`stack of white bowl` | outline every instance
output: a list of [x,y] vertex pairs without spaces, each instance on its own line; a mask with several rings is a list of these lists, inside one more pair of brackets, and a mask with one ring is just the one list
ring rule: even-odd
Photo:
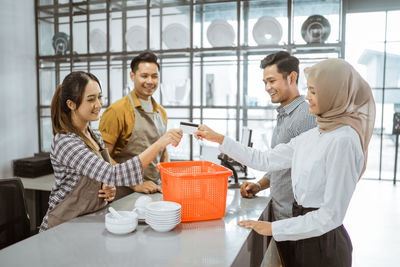
[[166,232],[171,230],[177,226],[181,221],[181,205],[177,203],[168,201],[159,201],[155,202],[152,202],[146,205],[145,222],[149,225],[156,231],[161,232]]

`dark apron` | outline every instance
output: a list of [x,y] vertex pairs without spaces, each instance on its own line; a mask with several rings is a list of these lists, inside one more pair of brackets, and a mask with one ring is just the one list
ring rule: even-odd
[[[94,212],[101,209],[108,204],[103,199],[98,197],[99,191],[102,187],[102,183],[95,180],[91,179],[86,176],[81,176],[77,184],[73,189],[66,197],[51,210],[48,214],[48,228],[51,228],[72,219],[85,214]],[[105,161],[110,162],[110,157],[107,149],[103,149],[99,152],[95,152],[97,156],[102,157]]]
[[[122,163],[140,154],[159,139],[166,131],[166,126],[162,118],[160,111],[156,112],[147,112],[141,109],[136,109],[131,94],[128,94],[129,98],[131,102],[135,118],[134,124],[130,138],[127,144],[120,153],[115,156],[114,160],[119,163]],[[159,172],[156,166],[159,163],[164,150],[163,150],[158,153],[156,157],[144,170],[143,177],[144,181],[152,181],[156,184],[159,184],[160,176]],[[124,186],[117,186],[115,200],[116,200],[134,192],[130,187]]]
[[[350,267],[352,263],[352,245],[348,234],[343,225],[342,225],[320,236],[295,241],[291,241],[293,246],[294,254],[291,255],[288,253],[281,254],[284,266],[303,267],[317,266],[326,267]],[[293,217],[296,217],[318,209],[319,208],[305,208],[299,205],[295,202],[293,205]]]

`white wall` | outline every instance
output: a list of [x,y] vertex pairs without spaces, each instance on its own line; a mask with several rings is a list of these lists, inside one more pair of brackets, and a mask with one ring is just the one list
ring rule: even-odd
[[12,160],[19,158],[32,156],[38,149],[37,103],[36,69],[35,56],[36,56],[34,8],[34,1],[18,0],[0,0],[0,115],[0,178],[4,178],[11,177],[13,173],[12,166]]

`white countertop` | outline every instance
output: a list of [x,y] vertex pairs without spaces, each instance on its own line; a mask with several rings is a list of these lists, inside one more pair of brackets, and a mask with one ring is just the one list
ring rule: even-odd
[[[79,217],[8,247],[0,251],[0,266],[6,266],[249,266],[260,264],[266,248],[266,238],[259,235],[252,231],[238,226],[236,222],[246,219],[252,219],[257,220],[266,218],[266,208],[269,201],[268,191],[264,191],[258,197],[251,199],[242,198],[238,189],[229,189],[227,196],[226,214],[222,219],[196,222],[181,223],[174,230],[164,233],[156,232],[146,224],[140,223],[134,232],[124,235],[115,235],[108,232],[105,228],[104,223],[105,209],[95,213]],[[111,204],[116,210],[131,210],[137,198],[142,194],[134,193]],[[155,201],[163,198],[161,194],[150,195]]]

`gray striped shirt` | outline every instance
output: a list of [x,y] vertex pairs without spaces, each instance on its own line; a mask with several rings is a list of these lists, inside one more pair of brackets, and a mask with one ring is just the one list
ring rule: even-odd
[[[278,115],[277,116],[277,124],[274,129],[271,144],[272,148],[281,143],[288,143],[292,138],[317,126],[315,116],[309,112],[309,105],[305,100],[304,96],[300,96],[285,106],[281,106],[277,108]],[[291,179],[291,169],[284,170],[268,173],[264,176],[270,180],[270,189],[275,220],[279,220],[292,217],[292,205],[294,201]]]
[[[42,231],[48,228],[47,220],[49,212],[58,204],[72,191],[77,184],[81,176],[86,176],[97,181],[110,185],[127,186],[141,184],[143,183],[143,172],[140,161],[138,156],[135,157],[121,164],[112,165],[96,155],[85,143],[79,136],[73,133],[66,134],[58,134],[54,137],[51,149],[50,157],[54,171],[55,179],[55,183],[49,197],[49,208],[43,220],[40,230]],[[99,132],[92,130],[96,138],[99,142],[100,147],[104,147],[103,141]]]

